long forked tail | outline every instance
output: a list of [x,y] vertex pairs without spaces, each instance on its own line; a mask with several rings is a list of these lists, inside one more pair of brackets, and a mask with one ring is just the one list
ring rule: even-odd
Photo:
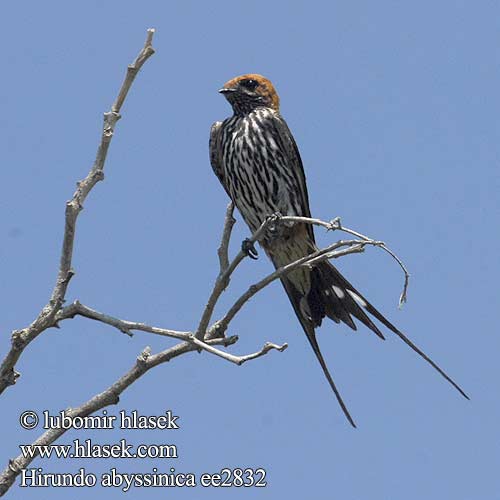
[[[379,321],[400,338],[414,351],[428,363],[465,398],[470,399],[462,388],[426,354],[388,320],[362,295],[352,286],[330,262],[324,261],[309,271],[302,270],[301,274],[295,271],[284,277],[281,280],[310,344],[343,412],[352,426],[356,426],[328,369],[317,342],[315,332],[315,327],[320,326],[324,317],[328,317],[337,323],[343,322],[355,331],[357,328],[353,318],[358,320],[382,339],[386,339],[369,315]],[[295,251],[284,252],[286,260],[279,255],[268,252],[276,268],[289,262],[290,254],[300,254],[304,249],[294,242],[288,249]],[[309,242],[308,251],[314,251],[315,245]],[[305,295],[304,289],[309,290]]]
[[287,278],[283,278],[281,281],[287,293],[294,308],[296,314],[301,324],[322,369],[329,383],[344,414],[351,425],[356,429],[356,425],[346,406],[338,389],[329,371],[321,352],[317,341],[313,322],[304,316],[304,314],[301,310],[301,304],[302,296]]
[[380,337],[384,338],[380,331],[367,315],[366,312],[370,314],[400,338],[413,350],[427,362],[459,392],[465,398],[470,399],[464,391],[453,379],[407,337],[389,321],[352,286],[333,265],[326,261],[313,270],[311,274],[312,279],[311,290],[307,298],[311,311],[318,311],[317,318],[313,318],[315,325],[319,325],[325,315],[337,322],[342,321],[352,328],[357,329],[351,315],[359,320]]

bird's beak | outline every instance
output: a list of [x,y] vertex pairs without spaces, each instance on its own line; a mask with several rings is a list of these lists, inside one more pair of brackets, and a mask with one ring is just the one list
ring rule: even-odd
[[218,92],[222,94],[227,94],[231,93],[236,92],[236,89],[232,88],[220,88]]

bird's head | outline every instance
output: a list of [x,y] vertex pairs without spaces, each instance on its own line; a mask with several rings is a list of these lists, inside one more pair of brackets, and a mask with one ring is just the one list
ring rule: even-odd
[[235,114],[243,114],[248,113],[259,107],[267,107],[279,112],[279,97],[272,83],[266,78],[258,74],[246,74],[232,79],[225,83],[223,88],[218,91],[224,95],[231,105]]

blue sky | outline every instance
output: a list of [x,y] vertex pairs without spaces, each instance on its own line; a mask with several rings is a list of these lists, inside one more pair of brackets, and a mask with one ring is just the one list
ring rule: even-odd
[[[74,259],[75,275],[67,297],[113,315],[175,329],[194,329],[217,272],[217,248],[227,199],[208,163],[209,124],[229,115],[230,108],[216,90],[231,77],[248,72],[263,73],[274,82],[281,97],[282,112],[297,140],[306,170],[312,214],[325,219],[341,216],[344,224],[387,242],[404,260],[412,273],[408,303],[401,311],[396,308],[403,276],[392,260],[377,249],[343,259],[339,265],[347,278],[464,387],[472,401],[466,401],[390,332],[385,343],[364,328],[353,334],[348,328],[326,322],[317,335],[324,354],[359,428],[351,429],[338,408],[279,284],[274,284],[249,303],[230,328],[241,339],[230,351],[243,354],[259,349],[265,341],[289,342],[289,349],[238,367],[207,354],[190,354],[153,370],[127,391],[109,413],[137,410],[144,415],[160,415],[169,409],[179,416],[179,431],[71,431],[59,443],[90,438],[97,443],[175,443],[179,449],[178,460],[37,460],[32,464],[49,472],[75,472],[81,467],[98,475],[114,467],[125,473],[174,468],[180,472],[216,472],[225,467],[264,467],[269,485],[262,489],[176,489],[174,498],[305,498],[354,500],[498,498],[499,486],[498,299],[499,87],[500,6],[494,1],[397,2],[385,0],[378,2],[153,2],[11,2],[3,8],[0,37],[4,49],[1,88],[0,147],[2,152],[0,328],[0,352],[7,352],[11,330],[27,325],[46,302],[55,279],[62,236],[64,204],[94,160],[103,112],[110,108],[126,66],[138,52],[148,27],[156,27],[155,55],[140,74],[126,102],[106,164],[106,180],[91,193],[79,220]],[[23,374],[17,385],[2,394],[1,463],[19,453],[18,445],[33,442],[41,430],[23,431],[17,422],[21,411],[54,411],[77,406],[104,389],[129,368],[146,344],[158,353],[172,342],[139,332],[131,339],[110,328],[84,319],[76,319],[41,335],[25,352],[17,368]],[[121,499],[120,489],[41,490],[12,487],[9,498],[93,498],[95,494]],[[272,268],[263,256],[256,262],[243,262],[217,311]],[[239,220],[231,247],[234,252],[249,233]],[[164,498],[168,490],[136,489],[144,498]],[[318,232],[321,243],[334,237]]]

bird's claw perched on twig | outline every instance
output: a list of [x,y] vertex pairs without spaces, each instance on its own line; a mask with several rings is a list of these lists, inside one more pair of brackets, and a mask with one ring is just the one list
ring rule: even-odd
[[248,238],[245,238],[247,239],[243,240],[241,248],[245,255],[249,257],[254,260],[258,260],[258,252],[253,242]]
[[330,226],[329,230],[333,231],[336,230],[342,229],[341,220],[341,218],[337,216],[338,217],[336,217],[330,221]]
[[266,225],[268,233],[272,234],[273,235],[277,233],[280,226],[280,224],[282,224],[281,220],[283,216],[280,212],[276,212],[266,217]]
[[267,216],[266,220],[269,222],[272,222],[277,221],[283,217],[283,216],[279,211]]

